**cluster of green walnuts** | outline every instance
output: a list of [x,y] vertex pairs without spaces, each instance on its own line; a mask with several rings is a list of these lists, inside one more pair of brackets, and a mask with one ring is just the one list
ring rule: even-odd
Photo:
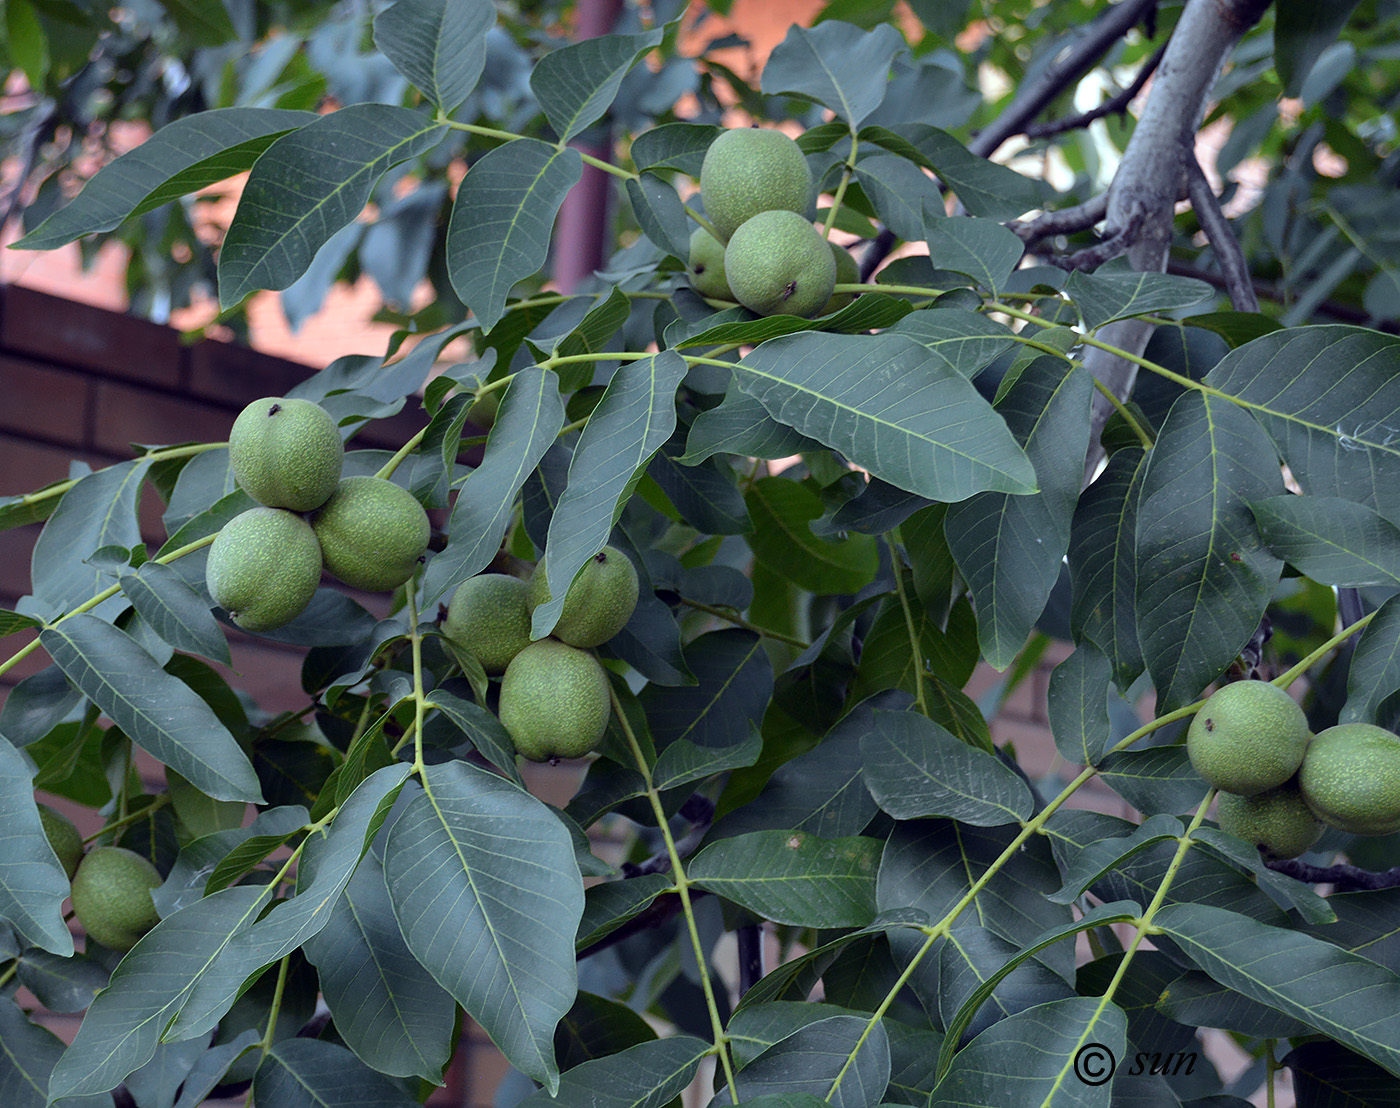
[[693,287],[704,297],[736,301],[760,315],[786,314],[809,318],[834,312],[851,301],[851,294],[833,294],[835,285],[859,282],[859,266],[847,250],[827,240],[807,218],[814,198],[814,184],[803,152],[796,142],[777,130],[752,128],[724,131],[707,149],[701,169],[700,193],[707,218],[720,238],[699,227],[691,235],[688,271]]
[[1272,858],[1292,858],[1311,848],[1326,825],[1356,835],[1382,835],[1400,831],[1400,736],[1372,724],[1344,723],[1312,735],[1303,711],[1285,691],[1264,681],[1241,681],[1223,686],[1204,703],[1189,727],[1186,746],[1193,768],[1220,791],[1217,820],[1223,830],[1252,842]]
[[270,631],[291,621],[308,606],[320,582],[323,568],[349,586],[369,591],[388,591],[406,582],[416,570],[431,538],[427,513],[410,493],[385,478],[370,476],[341,477],[345,450],[333,417],[318,405],[308,400],[269,397],[250,403],[235,420],[229,439],[230,463],[238,486],[262,506],[242,512],[223,527],[210,548],[205,579],[211,596],[235,624],[248,631]]
[[162,878],[154,865],[145,857],[122,847],[101,845],[85,852],[83,839],[75,824],[47,805],[38,804],[39,816],[48,841],[70,881],[70,892],[74,913],[89,937],[114,951],[127,952],[159,919],[150,891],[162,884]]
[[[262,506],[244,511],[221,528],[210,549],[205,579],[210,595],[238,627],[259,633],[288,624],[308,606],[325,569],[349,586],[373,592],[393,589],[412,578],[427,548],[431,531],[426,512],[411,494],[385,477],[341,476],[345,451],[333,417],[316,403],[294,398],[263,398],[247,406],[235,421],[229,439],[230,462],[238,486]],[[616,635],[629,620],[638,600],[640,580],[625,554],[610,546],[597,553],[570,583],[552,636],[531,642],[532,610],[552,598],[542,565],[528,581],[504,574],[482,573],[461,585],[452,598],[442,631],[458,649],[476,657],[487,674],[501,676],[498,714],[521,756],[540,761],[581,756],[597,748],[611,715],[607,673],[590,650]]]
[[507,574],[483,573],[461,584],[451,599],[441,630],[456,646],[476,657],[488,675],[501,675],[497,713],[520,755],[537,762],[579,757],[595,749],[604,736],[610,715],[610,690],[605,670],[590,650],[615,636],[630,619],[639,598],[639,577],[630,560],[618,549],[607,545],[583,566],[566,590],[561,614],[550,637],[530,641],[533,609],[551,599],[550,586],[542,562],[528,581]]

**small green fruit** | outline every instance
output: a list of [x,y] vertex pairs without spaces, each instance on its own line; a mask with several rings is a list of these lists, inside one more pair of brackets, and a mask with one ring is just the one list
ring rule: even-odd
[[1221,829],[1256,845],[1272,858],[1292,858],[1304,853],[1319,839],[1323,828],[1307,805],[1296,785],[1291,783],[1247,797],[1225,792],[1219,795],[1217,818]]
[[320,547],[310,525],[300,516],[284,509],[260,507],[248,510],[227,523],[211,545],[206,568],[206,583],[213,600],[227,611],[234,623],[248,631],[266,631],[285,625],[303,611],[310,602],[321,580],[322,560]]
[[479,660],[487,673],[502,674],[514,657],[530,643],[531,619],[528,584],[519,578],[502,574],[481,574],[466,581],[455,591],[442,627],[444,634]]
[[[847,249],[827,240],[836,265],[835,281],[836,285],[860,283],[860,266]],[[827,302],[819,314],[828,315],[852,303],[857,294],[849,293],[834,293]]]
[[162,878],[150,861],[135,852],[115,846],[99,846],[85,856],[72,881],[72,904],[76,915],[89,937],[112,950],[123,952],[130,950],[159,920],[150,891],[162,884]]
[[725,273],[736,300],[760,315],[786,314],[810,318],[820,313],[830,298],[836,281],[836,261],[825,239],[804,216],[783,209],[761,212],[736,229],[725,251]]
[[1211,786],[1247,797],[1282,785],[1297,771],[1307,749],[1310,733],[1304,713],[1285,691],[1264,681],[1247,680],[1225,685],[1212,695],[1195,715],[1187,733],[1187,751],[1193,767]]
[[782,132],[770,129],[744,128],[726,131],[717,137],[706,151],[700,175],[700,188],[706,215],[725,243],[743,223],[759,213],[772,210],[785,210],[805,216],[811,201],[813,186],[811,174],[801,147]]
[[690,239],[688,273],[691,284],[700,295],[713,299],[734,300],[733,296],[725,276],[724,264],[725,246],[703,228],[695,228]]
[[590,653],[548,638],[530,644],[511,661],[502,680],[499,699],[499,717],[521,755],[533,761],[555,761],[559,759],[579,757],[595,749],[605,733],[610,712],[609,685],[604,669]]
[[1299,775],[1299,786],[1306,803],[1325,824],[1356,835],[1382,835],[1400,831],[1400,737],[1382,728],[1361,722],[1334,726],[1318,733],[1311,743]]
[[68,818],[47,805],[41,803],[36,806],[45,833],[68,878],[72,880],[84,855],[83,838],[75,825]]
[[344,448],[334,420],[321,406],[303,399],[268,397],[250,403],[235,420],[229,438],[230,462],[238,485],[260,504],[300,512],[309,512],[321,506],[335,491],[342,469]]
[[[639,581],[635,568],[625,554],[610,546],[605,546],[579,570],[566,593],[561,614],[551,634],[556,638],[572,646],[586,648],[600,645],[615,636],[627,623],[636,607],[639,595]],[[531,611],[552,597],[542,561],[531,578],[529,596]]]
[[413,576],[428,545],[431,527],[425,511],[409,492],[383,477],[357,476],[344,479],[326,504],[312,517],[311,524],[321,548],[326,568],[347,585],[368,591],[386,591],[396,588]]

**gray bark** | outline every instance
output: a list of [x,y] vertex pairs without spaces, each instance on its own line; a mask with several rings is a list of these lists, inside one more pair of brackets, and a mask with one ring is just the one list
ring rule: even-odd
[[[1194,159],[1194,140],[1216,79],[1234,45],[1263,14],[1271,0],[1188,0],[1152,83],[1146,103],[1110,188],[1105,238],[1133,226],[1133,241],[1126,254],[1135,270],[1164,272],[1168,260],[1175,202],[1188,192],[1188,166]],[[1090,347],[1084,360],[1087,366],[1119,399],[1130,395],[1138,367],[1130,360]],[[1135,356],[1141,355],[1153,331],[1152,325],[1136,319],[1105,325],[1098,337]],[[1095,443],[1113,408],[1107,398],[1095,393],[1091,441]],[[1089,460],[1088,472],[1095,470],[1100,456],[1096,446]]]

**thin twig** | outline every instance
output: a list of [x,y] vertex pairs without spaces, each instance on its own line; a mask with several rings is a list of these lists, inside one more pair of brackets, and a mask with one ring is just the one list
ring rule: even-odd
[[1053,235],[1072,233],[1089,229],[1095,224],[1103,220],[1107,212],[1108,196],[1104,193],[1082,203],[1068,208],[1045,212],[1030,221],[1011,221],[1005,225],[1020,237],[1029,250],[1042,240]]
[[1326,867],[1316,866],[1294,859],[1270,860],[1266,859],[1264,864],[1270,869],[1303,882],[1312,884],[1331,883],[1336,891],[1372,891],[1400,886],[1400,866],[1381,872],[1368,871],[1354,865],[1340,864]]
[[1126,252],[1133,243],[1145,219],[1145,211],[1133,211],[1121,227],[1097,243],[1068,255],[1049,255],[1047,260],[1056,267],[1071,271],[1082,269],[1092,269]]
[[1032,123],[1025,126],[1021,132],[1028,138],[1034,139],[1049,137],[1085,127],[1096,121],[1109,115],[1126,113],[1129,105],[1142,89],[1162,58],[1166,48],[1165,42],[1143,63],[1132,83],[1095,108],[1061,119],[1038,124]]
[[1259,305],[1246,260],[1239,242],[1221,208],[1218,200],[1196,157],[1192,154],[1186,157],[1188,194],[1194,212],[1214,251],[1233,306],[1239,312],[1259,312]]

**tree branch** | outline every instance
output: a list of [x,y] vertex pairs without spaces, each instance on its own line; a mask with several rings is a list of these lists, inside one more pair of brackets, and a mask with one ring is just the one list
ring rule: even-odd
[[[1139,228],[1127,253],[1133,269],[1142,272],[1164,271],[1171,245],[1174,205],[1187,186],[1187,160],[1194,161],[1194,136],[1203,118],[1209,93],[1234,44],[1263,14],[1271,0],[1189,0],[1171,37],[1146,102],[1110,188],[1105,238],[1136,222]],[[1136,363],[1093,347],[1086,354],[1085,363],[1099,381],[1120,400],[1130,395],[1136,378]],[[1106,325],[1099,335],[1107,343],[1139,356],[1153,333],[1154,326],[1141,320],[1124,320]],[[1095,394],[1091,418],[1091,450],[1085,466],[1086,481],[1094,474],[1103,454],[1098,438],[1114,407],[1107,397]]]
[[1258,312],[1259,305],[1243,251],[1196,157],[1193,152],[1187,160],[1188,193],[1192,207],[1214,251],[1233,306],[1237,311]]
[[[1155,12],[1158,0],[1120,0],[1088,28],[1085,34],[1035,80],[1026,84],[1003,113],[969,142],[969,151],[982,157],[989,157],[1009,138],[1020,133],[1057,97],[1091,70],[1123,35],[1136,24],[1150,18]],[[862,282],[868,281],[876,268],[888,255],[896,240],[894,233],[885,227],[870,244],[862,256],[860,270]]]
[[1045,238],[1055,235],[1071,233],[1086,230],[1102,220],[1107,212],[1108,198],[1106,193],[1072,207],[1053,211],[1047,211],[1029,221],[1013,221],[1005,225],[1021,238],[1027,249],[1031,249]]
[[1165,42],[1143,63],[1132,83],[1093,109],[1060,119],[1040,124],[1029,124],[1022,129],[1022,134],[1031,139],[1050,137],[1073,130],[1085,128],[1094,122],[1109,115],[1126,113],[1128,107],[1144,86],[1164,55],[1166,47]]
[[1315,866],[1295,859],[1270,860],[1266,859],[1264,864],[1270,869],[1309,884],[1330,883],[1338,891],[1378,890],[1400,886],[1400,866],[1381,872],[1368,871],[1354,865],[1342,864],[1326,867]]

